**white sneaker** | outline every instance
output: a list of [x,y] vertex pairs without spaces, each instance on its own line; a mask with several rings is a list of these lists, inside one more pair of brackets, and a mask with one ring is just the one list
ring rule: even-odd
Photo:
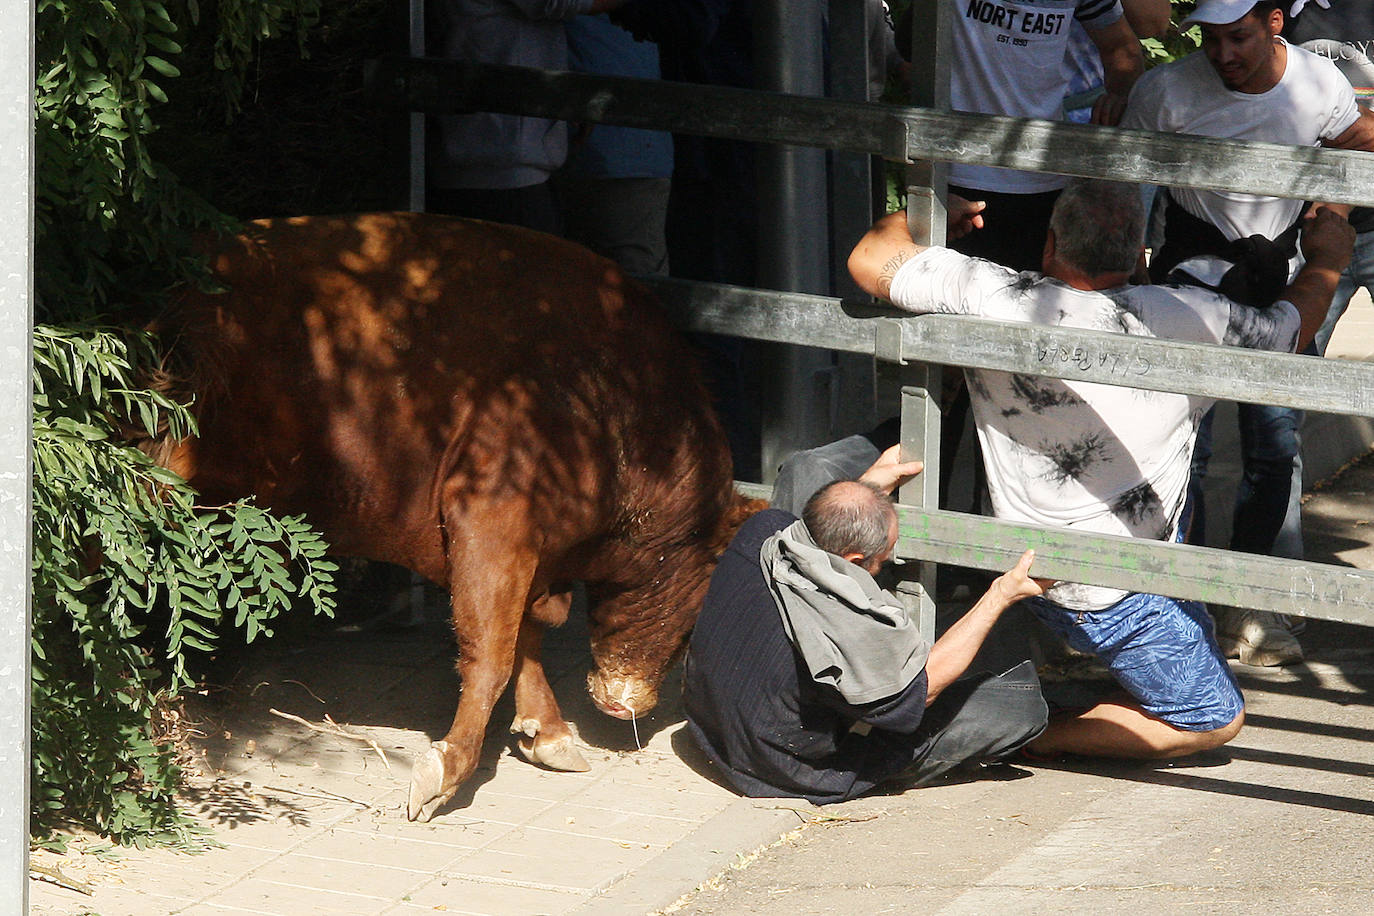
[[1289,617],[1270,612],[1236,608],[1223,605],[1213,605],[1209,609],[1216,624],[1217,641],[1225,657],[1239,659],[1242,664],[1267,667],[1295,664],[1303,661],[1303,652],[1290,627]]

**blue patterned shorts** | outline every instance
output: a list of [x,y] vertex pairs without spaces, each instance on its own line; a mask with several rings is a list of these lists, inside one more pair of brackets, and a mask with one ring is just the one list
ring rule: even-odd
[[1229,724],[1245,707],[1242,695],[1215,640],[1213,622],[1201,603],[1133,592],[1109,608],[1093,611],[1072,611],[1040,597],[1025,599],[1034,615],[1066,640],[1072,648],[1098,656],[1108,667],[1122,687],[1138,701],[1146,712],[1182,730],[1211,731]]

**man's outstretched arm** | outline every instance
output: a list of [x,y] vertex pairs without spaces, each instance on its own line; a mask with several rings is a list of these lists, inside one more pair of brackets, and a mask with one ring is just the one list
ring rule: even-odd
[[[907,222],[907,211],[901,210],[879,219],[857,243],[848,261],[849,270],[859,286],[872,295],[888,300],[893,277],[901,265],[929,247],[918,243],[911,236]],[[950,193],[947,199],[947,239],[958,239],[984,226],[986,217],[986,202],[968,200]]]
[[1115,127],[1121,120],[1131,88],[1144,71],[1143,56],[1137,36],[1123,17],[1104,29],[1087,31],[1097,48],[1105,73],[1105,92],[1094,105],[1091,123]]
[[1356,232],[1348,221],[1336,210],[1322,205],[1306,219],[1300,240],[1305,263],[1283,294],[1281,298],[1290,302],[1298,309],[1301,321],[1296,348],[1300,353],[1314,338],[1325,318],[1341,275],[1350,261]]
[[996,578],[982,597],[932,645],[925,668],[927,679],[927,707],[933,702],[942,691],[965,673],[993,626],[1007,608],[1025,598],[1042,595],[1053,581],[1033,578],[1028,574],[1034,558],[1034,550],[1026,550],[1012,569]]

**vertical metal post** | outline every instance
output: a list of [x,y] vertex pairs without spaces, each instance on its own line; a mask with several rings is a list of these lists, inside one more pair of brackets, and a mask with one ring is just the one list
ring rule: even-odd
[[[409,114],[409,129],[405,193],[405,209],[417,213],[425,212],[425,155],[426,149],[425,114],[412,110]],[[404,26],[411,58],[423,58],[425,54],[425,0],[408,0]],[[411,572],[406,626],[418,626],[425,621],[425,578]]]
[[[937,507],[940,475],[941,367],[929,364],[905,366],[902,373],[901,436],[903,455],[920,455],[925,464],[925,473],[901,488],[897,497],[903,505]],[[947,0],[912,0],[912,104],[948,111],[950,106],[950,47],[952,3]],[[947,171],[945,163],[919,162],[907,169],[907,207],[909,226],[915,241],[927,245],[941,245],[945,242]],[[920,563],[919,581],[905,581],[899,589],[909,608],[916,611],[923,635],[934,638],[936,573],[934,564]]]
[[[426,203],[426,115],[420,112],[410,112],[409,117],[409,129],[407,205],[408,209],[415,212],[424,211]],[[409,53],[413,58],[426,56],[425,27],[426,8],[424,0],[409,0],[407,25]]]
[[26,913],[28,901],[28,817],[30,733],[30,651],[31,385],[33,219],[34,11],[32,0],[13,0],[5,5],[6,28],[0,29],[0,154],[6,164],[0,176],[0,307],[5,311],[0,326],[0,902],[4,912]]
[[[848,274],[847,259],[852,247],[874,221],[875,196],[874,191],[875,155],[835,150],[831,153],[830,234],[834,294],[843,298],[864,296]],[[840,99],[868,101],[869,42],[872,7],[866,0],[829,0],[829,96]],[[853,354],[835,354],[836,377],[834,435],[842,436],[870,429],[880,417],[876,403],[875,360]]]
[[[794,292],[829,293],[830,283],[826,167],[824,150],[767,144],[758,150],[758,282],[761,286]],[[767,346],[761,383],[764,411],[761,445],[761,465],[765,484],[771,481],[780,462],[797,450],[831,439],[831,397],[826,393],[833,378],[833,362],[827,351],[784,345]],[[754,76],[756,88],[812,96],[824,95],[823,0],[758,0],[754,8]]]

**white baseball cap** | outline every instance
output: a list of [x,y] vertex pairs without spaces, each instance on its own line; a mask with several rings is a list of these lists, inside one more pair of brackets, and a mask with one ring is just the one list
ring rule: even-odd
[[1227,24],[1238,21],[1251,11],[1259,0],[1203,0],[1192,14],[1183,20],[1182,25],[1186,26],[1194,24]]

